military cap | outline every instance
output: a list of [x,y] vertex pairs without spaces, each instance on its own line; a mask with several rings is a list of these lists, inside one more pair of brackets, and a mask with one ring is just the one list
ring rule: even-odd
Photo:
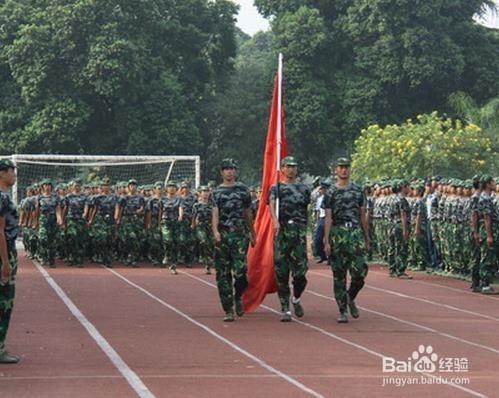
[[102,185],[106,186],[104,185],[110,185],[110,179],[108,177],[104,177],[100,182],[101,187]]
[[210,180],[207,185],[209,187],[207,188],[212,188],[216,187],[216,182],[212,180]]
[[182,188],[191,188],[191,186],[190,182],[186,181],[183,181],[180,186]]
[[230,158],[226,158],[222,160],[220,164],[220,168],[221,170],[229,168],[233,168],[238,169],[238,165],[236,161],[234,159]]
[[172,180],[168,181],[167,182],[165,185],[167,187],[171,186],[178,187],[176,183]]
[[298,163],[296,159],[292,156],[288,156],[284,158],[283,158],[281,162],[281,165],[284,166],[298,166]]
[[40,183],[41,186],[45,185],[49,185],[53,186],[53,184],[51,180],[47,178],[45,179],[43,179]]
[[126,185],[128,186],[129,185],[138,185],[137,180],[135,179],[129,179]]
[[0,170],[6,170],[10,168],[11,168],[15,169],[16,167],[14,163],[9,159],[3,158],[5,159],[0,159]]
[[154,186],[157,190],[159,187],[159,189],[163,188],[164,184],[162,181],[156,181],[154,185]]
[[335,162],[335,166],[345,166],[350,167],[351,165],[351,160],[345,157],[339,157]]
[[204,192],[209,191],[209,187],[204,185],[203,185],[199,187],[198,191],[200,192]]
[[82,185],[82,181],[81,178],[77,178],[73,179],[71,182],[70,180],[70,185]]
[[482,184],[486,184],[490,183],[494,180],[492,176],[490,175],[483,175],[480,180]]

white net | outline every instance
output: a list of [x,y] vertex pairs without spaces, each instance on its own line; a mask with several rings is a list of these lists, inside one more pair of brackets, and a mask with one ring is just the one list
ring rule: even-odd
[[48,177],[55,184],[68,182],[75,178],[81,178],[84,183],[90,183],[106,177],[110,179],[112,184],[131,179],[136,179],[139,185],[146,185],[161,181],[190,182],[194,187],[198,187],[200,182],[200,160],[198,156],[83,156],[61,155],[13,155],[11,158],[17,166],[17,182],[13,189],[12,195],[15,202],[19,203],[25,196],[27,187]]

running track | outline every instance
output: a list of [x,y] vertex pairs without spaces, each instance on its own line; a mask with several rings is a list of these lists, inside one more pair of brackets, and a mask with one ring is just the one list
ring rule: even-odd
[[[200,267],[184,269],[175,277],[166,270],[144,265],[139,270],[117,266],[110,270],[90,264],[83,269],[75,269],[59,264],[57,269],[44,269],[25,258],[21,251],[17,294],[13,319],[7,342],[8,349],[22,357],[20,365],[0,365],[0,394],[1,398],[16,397],[221,397],[382,397],[437,396],[442,397],[499,396],[499,296],[486,296],[469,293],[465,282],[417,273],[412,281],[390,279],[382,267],[371,266],[366,286],[357,300],[362,316],[345,325],[336,324],[337,309],[332,297],[332,277],[328,267],[312,263],[309,273],[309,284],[302,300],[306,314],[301,320],[287,324],[279,323],[278,298],[272,294],[256,313],[247,315],[231,324],[223,323],[214,275],[206,276]],[[438,357],[467,358],[470,371],[455,373],[426,373],[425,379],[436,380],[437,376],[468,378],[470,384],[383,386],[383,376],[420,378],[418,373],[385,374],[382,370],[383,355],[405,362],[420,345],[431,345]]]

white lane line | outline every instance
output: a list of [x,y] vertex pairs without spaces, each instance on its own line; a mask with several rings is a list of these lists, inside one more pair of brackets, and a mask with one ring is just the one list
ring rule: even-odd
[[[480,313],[473,311],[462,309],[454,306],[436,302],[434,301],[412,296],[401,293],[394,291],[380,288],[373,286],[369,284],[365,284],[365,287],[373,290],[378,291],[395,296],[403,298],[426,303],[432,305],[441,307],[455,311],[482,318],[494,321],[499,323],[499,318]],[[326,275],[319,272],[313,271],[308,272],[326,278],[331,279],[331,276]]]
[[[400,318],[384,313],[380,312],[357,305],[358,307],[366,312],[370,313],[389,319],[430,332],[438,335],[444,337],[457,341],[461,343],[480,348],[491,352],[499,355],[499,350],[492,347],[473,342],[468,340],[457,337],[417,323],[409,321],[404,320]],[[307,289],[305,292],[312,295],[331,301],[335,302],[335,299],[314,291]]]
[[112,273],[129,285],[135,288],[159,303],[200,328],[236,351],[242,354],[256,363],[261,367],[278,376],[284,380],[310,395],[317,398],[323,398],[323,395],[306,386],[287,374],[278,370],[256,356],[245,350],[207,326],[197,321],[180,310],[161,299],[142,287],[136,284],[112,269],[106,268],[106,270]]
[[[359,344],[353,342],[312,324],[302,321],[293,317],[293,320],[297,323],[312,329],[320,333],[332,338],[363,351],[382,359],[388,356],[377,352]],[[486,398],[487,396],[481,393],[476,391],[451,382],[444,384],[457,389],[458,389],[467,393],[475,397]],[[180,271],[180,273],[205,284],[214,288],[218,288],[215,285],[203,279],[185,272]],[[273,313],[280,314],[280,312],[272,308],[265,305],[260,306]],[[421,374],[438,381],[438,377],[434,375],[428,373],[422,372]]]
[[142,398],[155,398],[154,394],[150,391],[137,375],[125,362],[95,327],[83,314],[44,268],[38,263],[38,262],[33,261],[34,264],[50,286],[64,303],[73,315],[87,331],[93,339],[118,370],[137,394]]
[[[434,287],[443,288],[443,289],[457,292],[472,296],[478,299],[488,299],[496,301],[499,301],[498,297],[491,296],[478,293],[474,293],[466,290],[443,285],[438,283],[434,283],[420,280],[412,279],[411,283],[421,284]],[[375,274],[384,276],[388,279],[388,274],[382,272],[369,270],[369,274]]]

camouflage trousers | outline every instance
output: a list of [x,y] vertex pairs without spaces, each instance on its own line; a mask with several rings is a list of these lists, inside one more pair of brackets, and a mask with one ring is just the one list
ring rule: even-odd
[[471,276],[472,282],[472,287],[480,287],[480,275],[481,253],[481,246],[479,242],[472,238],[471,241],[471,256],[469,262],[469,268]]
[[59,228],[57,229],[56,238],[56,256],[61,259],[67,259],[70,252],[68,245],[67,237],[65,228]]
[[221,241],[215,245],[215,253],[214,262],[216,270],[216,278],[219,295],[224,312],[229,312],[233,310],[234,301],[234,297],[237,299],[241,297],[248,285],[246,256],[249,242],[248,236],[246,231],[232,231],[220,230],[221,237]]
[[389,243],[388,262],[390,274],[396,275],[400,275],[404,273],[407,267],[408,257],[408,242],[404,240],[403,235],[402,225],[399,223],[394,223],[391,227],[389,234]]
[[133,216],[123,216],[122,223],[119,231],[119,235],[120,245],[119,243],[121,257],[127,264],[136,263],[140,259],[143,235],[143,230],[144,226],[141,218]]
[[[349,228],[337,226],[333,226],[329,238],[332,252],[330,258],[330,264],[332,268],[334,280],[334,294],[340,312],[346,312],[348,296],[352,300],[354,300],[364,285],[365,278],[368,272],[368,268],[365,256],[365,244],[362,230],[359,228]],[[347,273],[350,272],[351,280],[349,289],[347,291]]]
[[53,265],[55,262],[56,251],[56,247],[57,241],[56,242],[57,229],[58,229],[55,215],[49,216],[41,214],[39,219],[38,242],[38,254],[40,259],[42,263],[47,263]]
[[374,230],[375,236],[376,247],[377,256],[384,261],[388,261],[389,243],[388,245],[389,239],[389,225],[390,225],[388,221],[383,219],[376,219],[374,224],[375,224]]
[[481,256],[480,267],[479,271],[480,277],[480,287],[488,287],[493,281],[498,268],[499,250],[499,225],[493,225],[493,233],[494,241],[492,246],[487,245],[487,239],[485,229],[484,227],[480,228],[481,246],[480,244]]
[[37,251],[37,232],[35,229],[28,227],[24,227],[23,230],[23,242],[27,255],[27,256],[31,258],[36,257]]
[[148,249],[147,257],[153,264],[157,265],[161,263],[164,255],[161,231],[157,221],[153,221],[150,228],[146,233],[146,238],[148,242],[147,251]]
[[412,240],[412,252],[411,263],[414,269],[422,271],[426,270],[431,264],[430,258],[428,250],[427,225],[421,225],[421,231],[419,236],[414,236]]
[[195,235],[199,248],[200,261],[204,264],[207,269],[213,268],[214,254],[214,242],[210,223],[202,223],[198,224],[195,230]]
[[[10,322],[14,302],[16,282],[16,277],[18,265],[17,254],[15,247],[15,241],[7,242],[9,261],[12,268],[11,276],[9,282],[4,285],[0,285],[0,353],[4,351],[5,347],[5,342]],[[3,266],[0,263],[0,272]]]
[[176,267],[177,260],[177,256],[178,222],[173,220],[161,220],[161,236],[164,256],[163,261],[163,265],[169,265],[171,269]]
[[113,258],[113,250],[115,243],[116,229],[116,225],[112,216],[97,215],[92,225],[89,230],[89,237],[91,242],[92,242],[95,255],[104,265],[111,265]]
[[194,247],[195,237],[192,229],[191,228],[191,220],[184,220],[178,224],[178,251],[177,255],[178,257],[178,262],[189,264],[193,263],[194,257]]
[[72,265],[80,265],[84,263],[88,238],[88,234],[86,222],[83,218],[68,218],[67,220],[65,232],[68,252],[67,257],[68,262]]
[[298,224],[281,224],[280,231],[274,242],[274,266],[278,290],[278,295],[281,306],[281,310],[285,312],[289,310],[290,289],[289,284],[290,273],[293,280],[293,294],[295,298],[300,298],[307,284],[306,274],[308,270],[308,265],[306,241],[306,226],[302,226]]

